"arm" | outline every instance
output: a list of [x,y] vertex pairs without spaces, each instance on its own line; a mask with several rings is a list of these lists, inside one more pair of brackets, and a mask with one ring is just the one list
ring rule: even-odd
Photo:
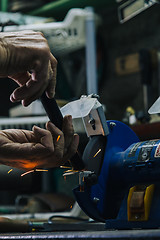
[[20,86],[15,89],[10,98],[12,102],[21,101],[24,106],[28,106],[32,102],[40,97],[45,90],[47,95],[50,98],[54,97],[56,81],[56,73],[57,61],[51,53],[47,41],[44,37],[41,32],[27,31],[22,31],[20,32],[6,32],[0,33],[0,77],[8,77],[14,80]]

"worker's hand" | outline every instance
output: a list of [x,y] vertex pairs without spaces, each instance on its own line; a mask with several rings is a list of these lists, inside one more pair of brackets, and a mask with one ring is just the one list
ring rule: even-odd
[[12,79],[18,83],[19,87],[15,89],[10,98],[12,102],[21,101],[24,106],[28,106],[32,102],[41,96],[44,91],[46,91],[48,97],[50,98],[54,97],[56,81],[56,73],[57,61],[51,53],[47,42],[42,33],[38,32],[30,31],[21,31],[19,32],[4,32],[0,33],[0,77],[8,77]]
[[71,116],[65,116],[63,122],[63,130],[61,131],[54,125],[50,121],[46,125],[46,129],[42,129],[36,126],[33,127],[33,131],[21,130],[14,129],[4,130],[0,131],[0,163],[21,169],[25,170],[29,170],[37,168],[48,168],[57,167],[63,164],[68,160],[76,153],[79,141],[79,136],[74,133]]

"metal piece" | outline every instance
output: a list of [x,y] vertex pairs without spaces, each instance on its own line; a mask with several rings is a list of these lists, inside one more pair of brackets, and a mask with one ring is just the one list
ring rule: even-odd
[[81,187],[84,183],[85,178],[86,178],[94,172],[88,171],[81,171],[83,172],[79,172],[79,184]]
[[[61,112],[54,98],[53,99],[49,99],[44,92],[43,95],[41,97],[41,101],[46,112],[51,122],[55,124],[59,129],[62,129],[63,119],[62,113]],[[84,169],[84,164],[80,156],[77,151],[75,155],[70,159],[71,164],[73,168],[73,170],[80,170]]]
[[160,97],[158,97],[158,98],[149,109],[148,112],[150,114],[156,114],[160,113]]
[[92,136],[101,135],[105,136],[109,134],[108,126],[107,126],[105,117],[104,112],[102,106],[99,107],[95,109],[92,109],[89,114],[85,117],[83,119],[84,124],[86,132],[88,137]]

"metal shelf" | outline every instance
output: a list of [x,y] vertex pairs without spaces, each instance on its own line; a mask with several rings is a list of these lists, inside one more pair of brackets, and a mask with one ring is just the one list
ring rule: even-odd
[[59,0],[47,4],[42,7],[39,8],[28,13],[28,14],[32,15],[36,15],[48,17],[53,17],[58,20],[62,20],[67,13],[69,9],[74,8],[83,8],[87,6],[91,6],[97,9],[98,9],[111,6],[116,6],[116,4],[115,0],[76,0]]

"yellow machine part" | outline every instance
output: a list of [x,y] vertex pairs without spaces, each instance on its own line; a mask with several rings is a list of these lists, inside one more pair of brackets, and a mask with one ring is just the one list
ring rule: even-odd
[[154,191],[154,184],[147,186],[138,185],[131,188],[130,188],[127,201],[127,207],[128,221],[147,221],[149,217],[151,204]]

